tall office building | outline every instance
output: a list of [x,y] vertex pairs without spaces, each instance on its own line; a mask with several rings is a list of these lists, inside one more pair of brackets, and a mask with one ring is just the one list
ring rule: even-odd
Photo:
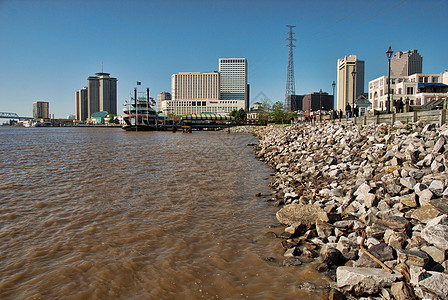
[[89,117],[94,113],[100,111],[99,106],[99,78],[95,76],[90,76],[87,78],[88,84],[88,103],[87,101],[88,117]]
[[48,119],[49,117],[49,102],[39,101],[35,101],[37,102],[33,102],[33,118],[36,119]]
[[221,100],[245,100],[245,109],[248,110],[249,109],[249,105],[247,77],[247,62],[246,58],[220,58],[219,61],[220,85],[220,96],[219,96]]
[[337,86],[337,109],[345,110],[347,104],[348,102],[352,108],[355,99],[364,93],[364,68],[365,64],[364,61],[358,60],[356,55],[349,55],[351,56],[346,56],[342,59],[338,59]]
[[227,114],[234,110],[244,109],[248,109],[249,103],[249,86],[247,83],[247,62],[245,58],[221,58],[219,61],[219,72],[199,73],[201,72],[183,72],[172,75],[171,90],[171,100],[164,100],[159,104],[162,112],[166,114],[172,113],[176,115],[180,115],[192,113],[201,113],[206,112]]
[[85,87],[84,88],[80,90],[75,93],[76,103],[76,120],[80,121],[84,121],[89,117],[88,112],[88,89],[89,88]]
[[106,111],[113,115],[117,115],[117,78],[111,78],[109,73],[96,73],[95,75],[99,77],[99,105],[100,111]]
[[87,90],[87,114],[89,118],[93,113],[101,111],[106,111],[116,116],[117,112],[117,79],[110,77],[109,73],[98,72],[100,73],[95,73],[95,76],[89,76],[87,79],[88,83]]
[[410,51],[399,52],[395,53],[390,62],[391,70],[391,76],[397,77],[408,76],[418,73],[422,73],[422,57],[417,50],[408,50]]
[[193,72],[183,72],[172,75],[172,91],[171,95],[173,100],[219,100],[219,86],[220,77],[218,72],[207,73]]

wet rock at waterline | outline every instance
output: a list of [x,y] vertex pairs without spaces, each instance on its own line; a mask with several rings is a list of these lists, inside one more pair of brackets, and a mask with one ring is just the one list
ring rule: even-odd
[[[271,184],[274,204],[280,207],[276,215],[279,222],[286,226],[284,233],[278,236],[288,239],[283,241],[287,258],[284,264],[293,266],[293,261],[307,263],[310,259],[320,261],[317,270],[335,275],[339,287],[333,294],[378,295],[382,293],[399,297],[409,295],[444,294],[443,288],[437,287],[437,283],[446,277],[448,242],[448,180],[446,171],[448,166],[448,125],[439,126],[432,124],[396,122],[393,126],[386,124],[361,126],[350,123],[344,124],[333,124],[329,122],[319,124],[303,123],[290,126],[270,126],[253,130],[260,142],[254,148],[258,158],[270,165],[275,172]],[[398,271],[415,273],[415,285],[405,285],[405,277]],[[392,274],[388,273],[387,268],[395,269]],[[376,259],[372,259],[364,250],[372,254]]]

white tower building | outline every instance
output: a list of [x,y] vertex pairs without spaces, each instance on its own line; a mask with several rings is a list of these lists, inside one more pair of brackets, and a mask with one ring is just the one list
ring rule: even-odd
[[358,60],[356,55],[349,55],[351,56],[346,56],[342,59],[338,59],[337,86],[337,109],[344,111],[348,102],[352,108],[356,98],[364,93],[364,61]]
[[247,75],[247,62],[246,58],[220,58],[219,61],[220,85],[220,100],[239,100],[244,101],[244,107],[248,110],[249,104],[248,94]]

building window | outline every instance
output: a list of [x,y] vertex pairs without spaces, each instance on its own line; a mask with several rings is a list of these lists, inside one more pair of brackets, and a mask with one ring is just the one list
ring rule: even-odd
[[402,88],[399,88],[398,90],[398,94],[402,94]]
[[432,81],[433,79],[433,83],[438,83],[438,77],[433,77]]
[[405,94],[409,95],[413,95],[414,93],[414,88],[412,87],[407,87],[407,93]]

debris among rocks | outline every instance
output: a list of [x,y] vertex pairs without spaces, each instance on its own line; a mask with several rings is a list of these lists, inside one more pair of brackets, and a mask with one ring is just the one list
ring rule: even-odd
[[[433,124],[395,122],[394,126],[385,124],[361,126],[356,124],[302,123],[290,126],[270,126],[251,130],[260,140],[254,148],[257,157],[272,167],[275,172],[271,185],[274,205],[281,206],[276,215],[279,222],[286,226],[285,232],[278,235],[285,250],[284,266],[299,265],[310,260],[321,261],[317,269],[330,275],[336,273],[337,287],[332,289],[330,297],[360,296],[386,297],[398,299],[424,298],[437,299],[448,299],[448,128],[448,124],[438,127]],[[386,270],[391,268],[392,274]]]

